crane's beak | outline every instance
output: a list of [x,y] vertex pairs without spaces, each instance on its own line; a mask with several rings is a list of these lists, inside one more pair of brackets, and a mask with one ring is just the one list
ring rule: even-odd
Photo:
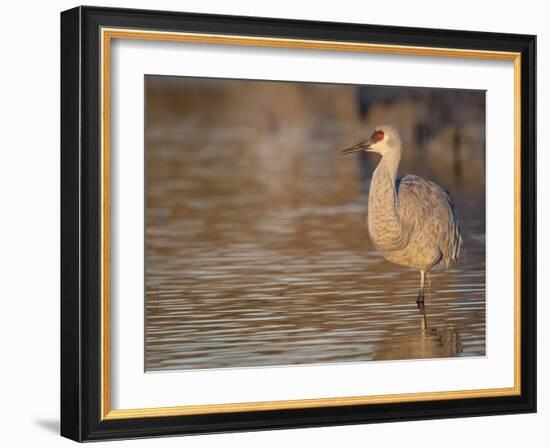
[[349,148],[347,148],[341,151],[341,154],[344,155],[350,154],[362,151],[369,151],[371,148],[371,139],[370,139]]

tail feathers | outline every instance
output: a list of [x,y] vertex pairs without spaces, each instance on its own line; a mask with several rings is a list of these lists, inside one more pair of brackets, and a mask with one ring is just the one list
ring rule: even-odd
[[447,268],[451,265],[456,264],[460,255],[463,240],[461,234],[459,227],[457,223],[454,227],[449,238],[448,243],[448,247],[443,252],[443,262]]

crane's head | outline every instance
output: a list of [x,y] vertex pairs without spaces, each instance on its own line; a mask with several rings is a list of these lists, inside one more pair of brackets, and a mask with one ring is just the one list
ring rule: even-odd
[[361,151],[378,153],[383,156],[392,154],[393,155],[401,155],[401,140],[399,134],[392,126],[386,125],[381,125],[376,128],[369,139],[359,143],[356,145],[341,151],[341,154],[349,154]]

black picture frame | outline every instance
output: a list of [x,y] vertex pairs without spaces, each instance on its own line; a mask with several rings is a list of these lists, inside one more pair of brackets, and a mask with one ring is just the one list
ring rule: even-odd
[[[536,36],[528,35],[289,20],[91,7],[78,7],[61,13],[61,435],[77,441],[150,437],[157,436],[324,426],[334,425],[536,412],[536,115]],[[100,153],[100,31],[102,27],[138,29],[344,42],[357,42],[411,46],[514,52],[521,53],[521,307],[521,394],[511,396],[279,410],[118,419],[101,419],[101,264],[100,241],[101,228]]]

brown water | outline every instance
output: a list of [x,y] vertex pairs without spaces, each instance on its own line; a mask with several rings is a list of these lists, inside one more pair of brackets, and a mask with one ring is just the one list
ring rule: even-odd
[[[147,370],[186,369],[391,360],[485,355],[485,244],[484,195],[482,191],[444,185],[453,193],[464,236],[463,253],[459,264],[448,270],[436,269],[432,274],[432,287],[423,311],[415,304],[419,283],[418,272],[386,262],[372,247],[365,224],[366,196],[359,193],[356,159],[338,156],[338,149],[355,141],[358,125],[327,118],[295,126],[290,120],[264,126],[238,124],[166,106],[168,99],[149,102],[147,135],[146,286],[146,312],[145,357]],[[430,177],[425,167],[410,165],[406,171]]]

